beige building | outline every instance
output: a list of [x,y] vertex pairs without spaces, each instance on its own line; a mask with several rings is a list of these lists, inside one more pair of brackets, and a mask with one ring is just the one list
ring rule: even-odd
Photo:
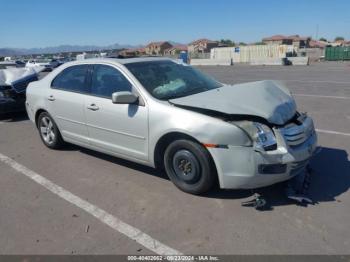
[[342,40],[339,40],[335,41],[331,43],[330,44],[330,45],[335,47],[338,46],[350,46],[350,41]]
[[275,36],[267,37],[262,39],[262,42],[268,45],[293,45],[294,47],[301,48],[307,48],[309,47],[310,37],[301,37],[298,35],[287,36],[281,35],[273,35]]
[[187,46],[183,45],[177,45],[175,46],[174,46],[165,50],[164,53],[164,55],[167,55],[174,56],[178,54],[182,51],[186,51],[188,50]]
[[220,44],[216,41],[214,41],[207,39],[201,39],[194,41],[189,44],[188,45],[188,52],[191,53],[209,53],[212,48],[220,46],[218,45]]
[[145,53],[149,55],[163,55],[165,50],[170,48],[173,46],[168,42],[164,41],[162,42],[152,42],[148,44],[145,48]]
[[328,44],[327,42],[314,40],[310,40],[309,45],[310,48],[317,48],[324,49]]
[[144,48],[135,48],[133,49],[126,49],[119,52],[118,55],[120,55],[126,57],[141,56],[146,54]]

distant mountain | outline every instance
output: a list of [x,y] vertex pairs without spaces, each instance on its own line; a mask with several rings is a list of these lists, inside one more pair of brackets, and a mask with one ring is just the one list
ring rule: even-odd
[[27,49],[23,48],[0,48],[0,56],[9,56],[19,55],[42,54],[59,53],[64,52],[76,52],[89,51],[110,50],[114,49],[133,48],[137,48],[142,46],[125,45],[117,44],[112,44],[114,45],[103,46],[85,45],[87,46],[75,45],[63,45],[51,47],[39,48],[31,48]]
[[0,56],[5,56],[20,55],[24,55],[25,53],[23,49],[19,49],[5,48],[0,48]]
[[[73,52],[94,51],[105,50],[122,49],[137,48],[144,47],[141,45],[125,45],[116,43],[116,44],[106,46],[84,45],[63,45],[50,47],[38,48],[0,48],[0,56],[10,56],[21,55],[42,54],[47,54],[67,52]],[[174,46],[179,45],[183,45],[177,42],[171,41],[167,41]]]

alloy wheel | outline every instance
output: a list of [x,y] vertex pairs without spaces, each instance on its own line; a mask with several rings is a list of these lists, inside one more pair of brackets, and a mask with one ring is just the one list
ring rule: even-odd
[[54,143],[56,136],[53,123],[51,119],[49,117],[45,116],[41,119],[40,124],[40,132],[43,139],[46,143],[50,145],[50,144]]

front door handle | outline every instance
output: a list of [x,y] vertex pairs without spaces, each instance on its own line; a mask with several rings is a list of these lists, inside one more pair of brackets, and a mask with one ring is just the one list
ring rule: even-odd
[[55,101],[55,99],[53,95],[50,95],[48,98],[49,101]]
[[99,107],[97,105],[93,104],[92,104],[88,106],[87,105],[87,109],[94,111],[100,110],[99,109]]

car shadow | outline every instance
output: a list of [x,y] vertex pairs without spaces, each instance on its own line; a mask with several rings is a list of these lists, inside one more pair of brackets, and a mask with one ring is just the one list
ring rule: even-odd
[[70,145],[68,146],[69,150],[74,150],[74,148],[80,151],[81,152],[100,159],[110,162],[114,164],[123,166],[132,169],[157,177],[168,180],[170,179],[167,176],[164,171],[160,170],[140,164],[136,163],[126,160],[109,155],[95,151],[86,148],[80,147],[74,145]]
[[[337,201],[338,196],[348,191],[350,187],[350,163],[348,154],[345,150],[323,147],[321,147],[321,151],[312,158],[310,162],[310,166],[312,170],[310,186],[308,191],[308,195],[313,201],[315,205],[321,202]],[[252,190],[222,190],[216,189],[203,197],[226,199],[237,199],[251,197],[256,193],[262,196],[266,201],[266,206],[260,210],[273,210],[274,207],[280,206],[300,204],[287,198],[285,194],[285,191],[287,183],[285,182],[268,187]],[[308,206],[304,204],[301,206]]]
[[[348,154],[345,150],[332,148],[322,147],[319,153],[312,158],[310,165],[313,171],[311,177],[311,182],[309,190],[309,195],[315,204],[322,202],[337,201],[338,196],[349,190],[350,186],[350,162],[348,158]],[[286,182],[263,188],[252,190],[223,190],[216,187],[208,193],[197,197],[205,198],[228,199],[247,201],[247,198],[253,199],[253,195],[257,193],[263,197],[266,201],[266,206],[259,211],[272,211],[274,207],[300,204],[287,198],[285,194]],[[164,171],[156,169],[132,162],[91,150],[73,145],[69,145],[65,150],[76,150],[89,155],[103,160],[148,174],[163,179],[169,180]]]
[[25,121],[29,119],[27,113],[25,112],[18,112],[14,113],[8,113],[0,115],[0,121],[7,122],[18,122]]

